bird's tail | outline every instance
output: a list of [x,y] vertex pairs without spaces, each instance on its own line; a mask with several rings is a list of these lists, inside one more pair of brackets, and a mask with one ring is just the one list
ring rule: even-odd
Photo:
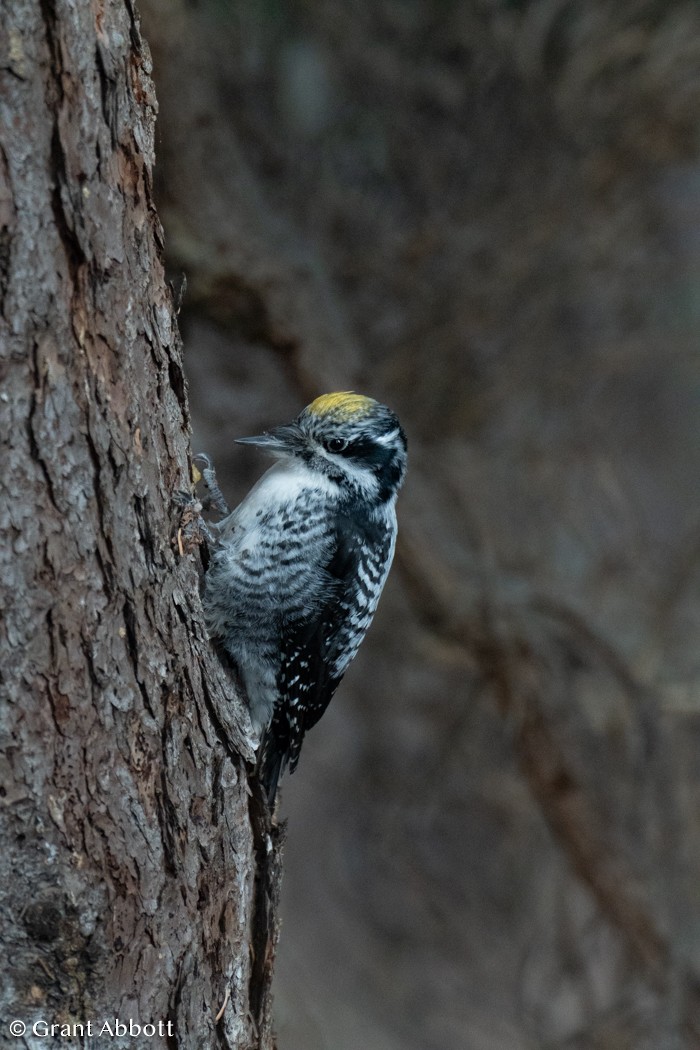
[[257,772],[258,780],[264,787],[270,808],[274,807],[280,777],[286,765],[285,754],[277,747],[274,737],[267,733],[260,744],[260,751],[257,764]]

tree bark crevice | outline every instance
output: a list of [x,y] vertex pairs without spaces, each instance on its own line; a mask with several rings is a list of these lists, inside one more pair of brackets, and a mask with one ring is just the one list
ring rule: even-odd
[[[2,424],[7,466],[0,516],[3,623],[0,627],[3,702],[0,748],[5,794],[0,803],[3,974],[0,1002],[2,1017],[53,1022],[118,1018],[143,1025],[171,1021],[171,1034],[130,1039],[130,1046],[270,1048],[271,1026],[257,1036],[251,1008],[250,957],[256,858],[247,784],[252,747],[247,716],[234,685],[209,644],[202,617],[197,553],[179,556],[172,544],[173,495],[189,477],[189,416],[179,334],[161,257],[162,233],[151,195],[155,105],[148,54],[131,4],[117,2],[94,8],[29,0],[9,10],[7,32],[16,41],[14,67],[0,69],[0,251],[7,245],[0,268],[0,364],[7,417]],[[215,1021],[229,987],[227,1010]],[[261,997],[269,1014],[269,986]]]

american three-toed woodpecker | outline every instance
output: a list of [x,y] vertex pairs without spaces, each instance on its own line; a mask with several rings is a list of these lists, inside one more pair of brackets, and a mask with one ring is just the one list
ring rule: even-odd
[[275,428],[258,437],[240,439],[241,443],[257,446],[278,459],[235,510],[217,526],[217,540],[205,580],[204,603],[210,631],[237,664],[246,690],[253,724],[260,735],[259,773],[272,803],[284,768],[295,769],[305,733],[320,719],[355,654],[372,619],[393,559],[397,531],[395,504],[406,466],[406,438],[396,416],[385,406],[369,398],[344,391],[320,396],[291,423]]

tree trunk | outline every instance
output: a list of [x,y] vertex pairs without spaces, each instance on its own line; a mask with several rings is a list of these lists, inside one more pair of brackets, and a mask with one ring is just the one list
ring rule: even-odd
[[179,546],[172,494],[188,485],[189,422],[179,334],[161,260],[162,233],[150,193],[156,104],[150,77],[150,57],[131,0],[0,0],[0,345],[4,499],[0,510],[2,605],[0,661],[3,700],[0,880],[2,900],[0,1011],[4,1024],[27,1025],[24,1040],[2,1033],[2,1045],[46,1046],[47,1025],[64,1025],[53,1034],[94,1036],[91,1047],[272,1047],[269,984],[273,956],[278,833],[250,801],[246,762],[251,756],[244,713],[206,638],[198,594],[198,553]]

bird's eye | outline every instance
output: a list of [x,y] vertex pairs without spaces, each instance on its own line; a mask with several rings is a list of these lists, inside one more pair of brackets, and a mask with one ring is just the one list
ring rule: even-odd
[[339,453],[347,448],[348,442],[340,438],[333,438],[325,442],[325,446],[328,451],[334,453]]

